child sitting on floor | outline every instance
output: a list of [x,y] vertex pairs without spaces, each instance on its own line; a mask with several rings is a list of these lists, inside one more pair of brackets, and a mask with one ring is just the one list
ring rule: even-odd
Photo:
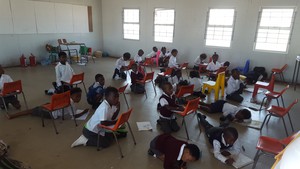
[[164,162],[163,167],[164,165],[164,169],[186,169],[187,167],[187,163],[196,161],[201,157],[201,153],[199,149],[196,145],[192,144],[188,144],[187,142],[179,140],[175,138],[169,134],[163,134],[156,137],[151,141],[150,145],[150,149],[148,150],[148,154],[152,156],[156,157]]
[[[16,108],[16,109],[20,109],[21,107],[20,103],[17,98],[16,96],[12,95],[10,96],[3,97],[5,103],[4,104],[2,100],[0,100],[0,105],[1,109],[5,109],[5,105],[8,108],[9,103],[13,105],[12,106]],[[13,82],[12,78],[8,75],[3,73],[5,73],[5,72],[1,65],[0,66],[0,94],[3,88],[5,82],[6,83]]]
[[199,54],[201,55],[197,57],[195,61],[193,69],[197,71],[199,70],[199,65],[204,63],[204,61],[207,57],[207,55],[205,53],[201,53],[203,54]]
[[159,98],[159,102],[158,106],[159,110],[159,115],[160,117],[158,121],[157,119],[157,123],[161,126],[161,130],[165,133],[177,132],[180,129],[176,121],[176,119],[174,115],[175,112],[173,111],[183,111],[184,109],[183,107],[177,104],[176,105],[175,99],[176,99],[174,94],[173,88],[171,83],[167,82],[165,83],[164,83],[162,87],[163,93],[161,97]]
[[133,64],[131,68],[132,68],[131,75],[130,73],[131,79],[131,85],[130,87],[132,92],[140,94],[145,92],[145,87],[144,85],[137,82],[138,80],[142,80],[144,77],[142,73],[138,71],[138,69],[137,64]]
[[166,48],[167,47],[163,47],[162,46],[161,51],[159,58],[159,66],[162,67],[167,67],[170,56],[170,53],[167,53]]
[[105,80],[103,75],[101,74],[96,74],[95,78],[95,82],[88,88],[87,98],[87,102],[91,105],[93,109],[99,108],[98,107],[102,102],[104,98],[105,88]]
[[[113,87],[107,87],[105,93],[105,99],[96,110],[92,117],[90,118],[83,128],[82,134],[71,146],[72,148],[78,146],[82,145],[85,146],[97,146],[98,144],[98,133],[100,134],[99,137],[99,146],[103,148],[105,148],[109,146],[113,140],[113,135],[111,132],[107,132],[104,130],[98,127],[99,124],[110,126],[115,124],[120,110],[119,94],[118,89],[117,89]],[[123,133],[118,136],[126,136],[127,133]]]
[[227,82],[226,95],[226,99],[238,102],[239,103],[241,103],[243,101],[243,97],[239,94],[242,94],[243,90],[244,90],[245,86],[241,80],[240,79],[240,72],[236,69],[232,69],[230,78],[229,79]]
[[206,97],[206,95],[202,93],[202,84],[199,73],[198,71],[190,71],[190,80],[189,84],[192,85],[194,85],[194,90],[193,95],[201,98],[202,99]]
[[202,127],[204,127],[205,132],[210,144],[213,146],[213,151],[215,158],[216,158],[222,162],[228,164],[228,165],[232,165],[234,161],[233,156],[235,156],[239,154],[241,150],[241,147],[238,138],[238,133],[236,129],[232,127],[223,128],[217,127],[212,126],[206,119],[205,121],[205,116],[198,113],[197,115],[200,120],[200,123]]
[[223,113],[222,117],[219,119],[222,121],[228,120],[231,121],[236,120],[234,121],[241,122],[250,122],[251,120],[251,112],[247,109],[241,109],[234,105],[230,104],[223,100],[217,100],[216,102],[209,104],[203,102],[199,102],[200,106],[200,109],[205,111],[209,113]]
[[221,65],[218,61],[219,55],[215,52],[212,57],[212,61],[208,64],[206,70],[210,72],[216,72],[221,66]]
[[127,70],[127,66],[129,65],[128,60],[129,60],[131,56],[130,53],[127,52],[123,54],[123,57],[119,58],[116,62],[114,73],[112,78],[115,79],[115,78],[119,80],[120,79],[126,79],[126,77],[127,77],[125,72],[123,72]]
[[143,58],[142,57],[144,53],[144,52],[141,48],[138,52],[138,53],[134,58],[135,63],[140,64],[143,62]]

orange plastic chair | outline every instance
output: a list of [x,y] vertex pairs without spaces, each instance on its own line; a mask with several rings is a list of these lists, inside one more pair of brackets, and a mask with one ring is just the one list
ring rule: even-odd
[[255,168],[257,163],[260,156],[264,154],[268,154],[276,156],[277,155],[299,134],[299,132],[292,135],[281,140],[265,136],[260,136],[256,147],[257,151],[255,156],[254,159],[254,163],[252,167],[252,169],[254,169]]
[[261,104],[259,111],[263,110],[262,109],[262,107],[265,102],[266,99],[267,101],[270,100],[276,99],[278,107],[279,105],[280,107],[279,102],[279,100],[277,99],[281,98],[283,108],[284,106],[285,108],[283,97],[283,95],[285,92],[289,87],[289,85],[287,85],[281,92],[269,91],[265,92],[265,96],[262,101]]
[[186,62],[184,63],[180,66],[181,70],[186,70],[187,77],[189,78],[189,74],[187,69],[188,65],[188,63]]
[[[185,128],[186,134],[189,141],[189,136],[187,128],[187,123],[186,125],[185,117],[189,115],[195,113],[196,115],[197,111],[200,98],[195,98],[197,99],[189,100],[187,104],[187,105],[184,110],[184,111],[176,113],[179,115],[183,118],[182,123],[182,127],[184,124]],[[200,122],[198,118],[197,117],[198,121],[198,125],[200,126]]]
[[3,86],[2,90],[0,92],[0,96],[1,98],[6,111],[6,115],[9,120],[10,118],[10,116],[9,116],[7,107],[5,103],[4,97],[18,95],[18,94],[22,94],[26,108],[28,111],[28,107],[25,95],[22,89],[22,84],[21,80],[19,80],[12,82],[4,83]]
[[284,83],[285,81],[283,73],[288,66],[288,64],[285,64],[283,67],[279,68],[274,68],[270,71],[272,71],[272,73],[279,74],[279,75],[281,79],[281,81],[282,79]]
[[170,77],[174,69],[172,68],[167,68],[165,72],[162,72],[158,73],[158,75],[168,77]]
[[66,85],[70,87],[75,85],[77,88],[77,85],[82,83],[84,87],[85,92],[87,95],[87,92],[84,81],[84,73],[79,73],[81,74],[77,74],[73,75],[70,81],[71,82],[64,82],[64,85]]
[[294,131],[294,130],[290,116],[289,112],[294,105],[298,102],[298,99],[295,99],[293,103],[291,104],[286,108],[272,105],[272,106],[267,109],[268,113],[269,112],[265,117],[261,127],[260,129],[261,131],[265,123],[267,118],[268,118],[267,123],[267,125],[271,117],[272,116],[281,118],[283,121],[284,126],[287,137],[288,135],[288,134],[284,118],[285,115],[289,115],[288,116],[293,133]]
[[178,93],[176,94],[176,98],[179,98],[188,96],[193,94],[194,90],[194,85],[190,85],[186,86],[181,86]]
[[145,58],[145,61],[140,65],[144,67],[144,72],[147,72],[146,69],[147,66],[150,66],[152,72],[152,67],[153,63],[152,58]]
[[[58,110],[62,109],[63,114],[62,118],[64,119],[64,108],[69,107],[70,105],[72,113],[75,124],[76,127],[77,125],[77,124],[74,111],[71,105],[70,98],[70,91],[68,91],[60,94],[55,94],[51,96],[51,103],[43,105],[42,107],[49,112],[50,115],[52,119],[53,124],[56,134],[58,134],[58,132],[55,124],[54,119],[52,115],[52,112]],[[42,113],[42,125],[44,128],[44,118]]]
[[157,67],[159,67],[159,57],[161,52],[159,49],[156,53],[156,57],[155,58],[151,58],[153,64],[155,62]]
[[202,91],[202,93],[205,93],[206,88],[207,89],[209,94],[212,91],[210,90],[214,90],[215,95],[214,97],[215,101],[218,100],[219,96],[219,91],[221,87],[221,95],[223,98],[225,91],[225,72],[220,73],[217,77],[217,80],[215,81],[209,81],[203,82]]
[[[146,73],[143,80],[139,80],[136,82],[144,85],[147,83],[151,82],[152,83],[155,94],[156,95],[157,94],[156,91],[155,86],[153,80],[154,76],[154,72],[149,72],[151,73]],[[146,99],[147,97],[147,93],[145,89]]]
[[132,65],[136,62],[135,61],[131,59],[129,62],[129,63],[125,70],[128,77],[129,76],[130,78],[130,69],[132,69]]
[[124,98],[125,101],[128,109],[129,109],[129,105],[127,101],[126,94],[125,96],[125,91],[128,85],[127,83],[126,85],[119,88],[118,90],[120,94],[123,94]]
[[[114,126],[107,126],[99,124],[98,127],[99,127],[112,132],[114,136],[116,142],[118,146],[119,151],[122,159],[124,156],[122,152],[121,148],[116,135],[117,130],[121,127],[126,123],[132,136],[133,142],[134,140],[134,145],[136,145],[136,141],[134,136],[130,125],[128,121],[130,116],[132,112],[132,109],[131,109],[126,112],[121,114]],[[99,150],[99,142],[100,132],[98,133],[97,150]]]
[[267,89],[268,91],[272,91],[274,90],[275,78],[275,74],[273,73],[271,77],[271,79],[269,83],[261,81],[257,81],[255,85],[254,84],[254,89],[252,94],[252,98],[256,98],[257,92],[258,94],[258,89],[261,88]]

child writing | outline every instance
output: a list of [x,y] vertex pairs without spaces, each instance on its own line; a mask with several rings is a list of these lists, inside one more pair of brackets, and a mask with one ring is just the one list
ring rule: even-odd
[[143,62],[143,58],[142,57],[144,53],[144,52],[141,48],[138,52],[138,53],[134,58],[135,63],[140,64]]
[[230,104],[223,100],[217,100],[216,102],[209,104],[201,102],[199,102],[200,106],[200,109],[205,111],[209,113],[223,113],[222,117],[220,119],[221,121],[225,121],[227,119],[231,121],[234,120],[238,122],[250,122],[251,120],[251,112],[247,109],[241,109],[234,105]]
[[98,108],[98,107],[102,102],[104,97],[105,89],[105,80],[103,75],[101,74],[96,74],[95,77],[95,81],[88,89],[87,97],[87,101],[92,107],[94,109]]
[[215,158],[216,158],[222,162],[228,164],[228,165],[232,165],[234,161],[233,156],[235,156],[239,154],[241,150],[241,147],[238,138],[238,133],[236,129],[232,127],[223,128],[217,127],[212,126],[206,119],[205,121],[205,117],[199,113],[198,114],[198,118],[200,119],[200,123],[202,127],[204,127],[205,132],[210,144],[213,146],[213,151]]
[[187,142],[179,140],[175,138],[169,134],[163,134],[154,138],[150,143],[150,149],[148,150],[148,154],[152,156],[156,157],[164,162],[163,167],[164,165],[164,169],[186,169],[187,167],[187,163],[196,161],[201,157],[201,153],[199,149],[196,145],[192,144],[188,144]]
[[67,54],[64,52],[60,52],[59,55],[59,62],[56,66],[55,68],[56,76],[56,82],[51,83],[54,85],[55,93],[61,93],[65,91],[69,90],[69,87],[65,85],[64,86],[64,82],[70,82],[71,79],[74,74],[74,72],[72,68],[68,62],[67,61]]
[[115,70],[112,78],[115,79],[115,78],[118,79],[126,79],[126,73],[124,71],[127,69],[128,63],[129,65],[128,60],[129,60],[131,56],[130,53],[127,52],[122,55],[124,56],[120,58],[116,61]]
[[100,131],[99,142],[99,146],[103,148],[105,148],[109,146],[113,140],[113,134],[105,131],[98,127],[99,124],[105,125],[110,126],[108,125],[113,125],[116,123],[118,114],[119,114],[120,109],[119,94],[118,89],[117,89],[113,87],[107,87],[105,91],[105,99],[96,110],[92,117],[90,118],[83,128],[82,135],[70,146],[72,147],[81,146],[79,145],[88,146],[97,146],[98,134],[99,130]]
[[199,66],[200,64],[204,64],[204,60],[208,57],[207,56],[205,53],[201,53],[203,54],[199,54],[201,55],[197,57],[194,63],[194,65],[193,69],[198,71],[199,70]]
[[230,78],[229,79],[227,82],[226,95],[226,99],[238,102],[239,103],[241,103],[243,101],[243,97],[239,94],[242,94],[243,90],[246,87],[240,79],[240,72],[236,69],[232,69]]
[[130,75],[131,77],[131,85],[130,87],[132,92],[140,94],[145,92],[145,87],[144,85],[137,82],[138,80],[142,80],[144,77],[142,73],[138,71],[138,69],[137,64],[133,64],[132,66],[132,70]]
[[155,45],[152,49],[151,53],[150,53],[146,56],[149,58],[155,58],[158,50],[156,46]]
[[[13,95],[11,96],[7,96],[3,98],[5,103],[4,104],[2,100],[0,101],[0,105],[1,109],[5,109],[5,105],[7,109],[10,102],[10,104],[13,104],[11,105],[17,109],[20,109],[21,107],[20,103],[17,98],[17,97]],[[12,78],[8,75],[3,73],[5,73],[5,72],[2,66],[0,64],[0,94],[3,88],[5,82],[6,83],[13,82]]]
[[161,126],[161,130],[165,133],[177,132],[180,129],[176,121],[176,119],[174,115],[175,112],[173,111],[183,111],[184,109],[183,107],[175,103],[175,97],[173,89],[172,84],[168,82],[165,82],[162,87],[163,93],[161,97],[159,99],[159,103],[158,107],[160,107],[159,110],[159,115],[160,117],[158,121],[157,119],[157,123]]
[[206,97],[206,95],[201,92],[202,88],[202,84],[199,73],[198,71],[190,71],[190,79],[189,83],[190,85],[194,85],[194,90],[193,95],[198,97],[202,98],[202,99]]

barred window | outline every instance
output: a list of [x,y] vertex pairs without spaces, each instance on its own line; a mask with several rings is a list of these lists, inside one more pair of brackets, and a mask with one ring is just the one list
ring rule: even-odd
[[161,42],[166,42],[173,43],[174,27],[175,11],[172,9],[166,9],[156,8],[154,14],[154,41]]
[[123,37],[124,39],[128,39],[139,40],[140,29],[139,18],[139,9],[124,9],[123,12]]

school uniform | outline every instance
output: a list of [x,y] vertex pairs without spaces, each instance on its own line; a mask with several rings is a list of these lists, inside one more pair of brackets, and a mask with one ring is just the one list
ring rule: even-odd
[[205,98],[207,96],[203,94],[202,91],[202,85],[203,85],[200,78],[194,77],[195,78],[191,78],[189,83],[191,84],[189,85],[194,85],[193,95],[201,98]]
[[200,63],[201,65],[201,60],[199,56],[197,56],[194,62],[194,69],[198,70],[199,68]]
[[212,60],[207,66],[206,69],[209,71],[217,71],[221,66],[221,65],[217,60],[215,64]]
[[156,57],[157,52],[153,51],[152,51],[146,56],[149,58]]
[[126,61],[125,61],[123,57],[120,58],[116,61],[114,74],[113,75],[113,80],[116,76],[117,75],[120,77],[118,78],[126,79],[126,74],[125,74],[123,69],[122,71],[122,67],[127,66],[130,64]]
[[[92,105],[92,108],[95,109],[100,105],[103,100],[105,91],[105,86],[101,86],[99,83],[100,82],[96,82],[88,88],[87,98],[87,102],[91,105]],[[103,97],[99,102],[97,99],[97,95],[99,95],[99,94],[103,96]]]
[[55,69],[56,77],[56,81],[52,83],[56,92],[57,93],[61,93],[65,91],[70,90],[69,86],[63,85],[64,82],[68,82],[69,83],[71,79],[74,74],[74,72],[71,66],[66,62],[65,64],[61,64],[60,62],[56,65]]
[[244,86],[241,80],[237,79],[235,79],[231,76],[227,82],[226,95],[226,99],[235,101],[241,103],[243,101],[243,97],[239,94],[242,94],[244,87]]
[[168,134],[163,134],[156,137],[151,141],[150,145],[150,149],[155,155],[156,156],[165,155],[164,164],[164,169],[180,169],[186,166],[186,163],[181,160],[183,153],[185,147],[188,143],[184,141],[179,140],[175,138]]
[[140,56],[137,54],[134,58],[135,63],[140,64],[143,60],[142,56]]
[[179,65],[178,65],[176,57],[175,58],[172,54],[169,60],[168,67],[171,68],[179,68]]
[[117,110],[117,107],[115,106],[111,106],[105,99],[96,110],[92,117],[91,117],[85,125],[83,129],[83,134],[88,140],[86,144],[88,146],[97,146],[98,132],[100,132],[100,138],[99,145],[104,148],[104,147],[108,147],[113,138],[111,132],[110,134],[106,132],[102,129],[97,126],[103,121],[111,120],[115,120],[112,118],[114,114]]
[[[4,74],[0,75],[0,93],[2,90],[5,82],[6,83],[13,82],[12,78],[8,75],[7,74]],[[14,105],[17,104],[19,104],[19,102],[16,96],[6,96],[5,98],[4,96],[4,101],[7,106],[10,103]],[[4,105],[2,101],[3,100],[0,100],[0,104],[1,108],[3,108],[4,110]]]
[[168,66],[167,65],[169,55],[166,54],[168,53],[163,54],[165,53],[161,52],[159,58],[159,65],[162,67]]
[[133,70],[130,75],[131,77],[131,85],[130,87],[132,92],[139,93],[143,93],[145,92],[145,88],[144,85],[143,85],[139,83],[137,83],[137,80],[142,80],[144,78],[143,74],[138,71],[134,72]]
[[159,117],[158,124],[162,125],[161,126],[161,130],[165,133],[169,133],[173,131],[176,132],[180,129],[176,121],[176,119],[174,115],[174,112],[166,108],[166,106],[178,107],[178,106],[175,101],[176,101],[175,95],[168,96],[166,93],[162,93],[164,94],[159,98],[159,103],[160,107],[159,112]]

